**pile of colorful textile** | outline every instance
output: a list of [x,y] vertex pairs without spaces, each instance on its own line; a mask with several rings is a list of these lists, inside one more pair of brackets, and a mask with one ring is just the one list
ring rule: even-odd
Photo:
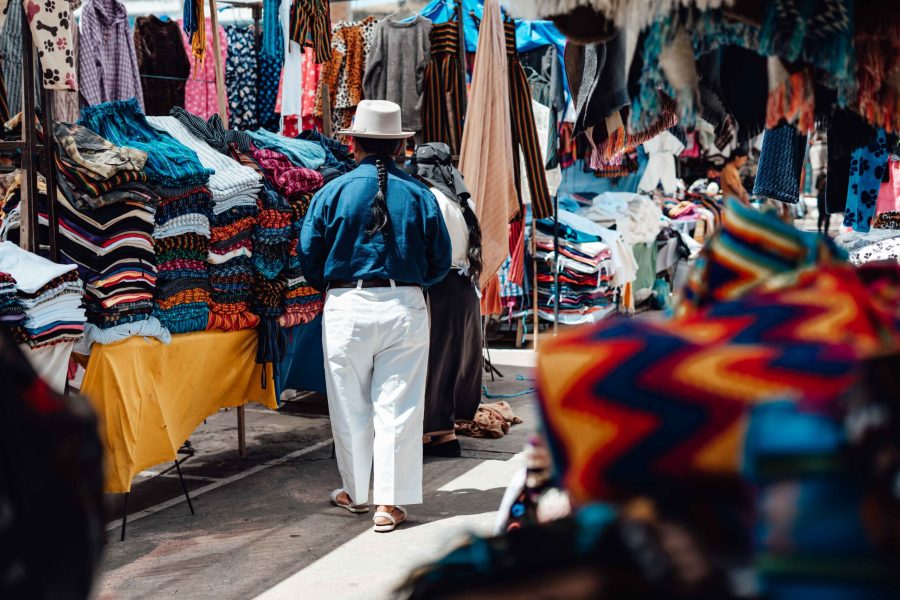
[[143,335],[165,336],[160,323],[152,316],[157,280],[157,271],[153,240],[154,222],[154,206],[124,200],[94,209],[81,211],[71,204],[65,195],[60,195],[57,205],[60,256],[61,261],[75,264],[85,285],[84,303],[89,323],[85,329],[88,348],[93,341],[106,343],[127,337],[138,331]]
[[59,175],[58,184],[61,193],[75,209],[86,211],[125,201],[153,206],[157,196],[147,187],[148,176],[144,169],[147,159],[147,152],[133,148],[117,146],[85,127],[68,123],[54,122],[54,137],[57,143],[56,163]]
[[[210,292],[210,310],[207,329],[236,330],[255,327],[260,319],[251,312],[253,277],[251,260],[255,251],[251,236],[258,212],[257,197],[262,187],[261,178],[255,171],[216,151],[179,117],[149,117],[148,122],[169,133],[178,141],[196,152],[201,164],[213,171],[209,181],[213,208],[209,216],[210,240],[208,255]],[[186,115],[182,110],[174,114]]]
[[80,122],[113,143],[145,151],[147,158],[144,168],[148,181],[159,198],[153,235],[158,274],[154,314],[169,331],[177,333],[205,330],[208,324],[210,293],[207,263],[212,205],[211,193],[208,185],[213,171],[203,165],[194,151],[165,131],[150,125],[135,99],[126,101],[117,101],[84,108]]
[[9,241],[0,243],[0,272],[9,274],[16,282],[17,299],[24,311],[25,319],[15,331],[18,343],[27,343],[31,348],[40,348],[82,338],[86,319],[84,310],[81,306],[83,291],[83,286],[74,265],[60,265],[26,251]]
[[199,215],[207,220],[205,226],[200,222],[178,225],[176,229],[154,233],[154,243],[158,272],[155,315],[172,334],[206,330],[209,318],[209,304],[210,294],[207,261],[209,242],[208,216],[211,202],[208,192],[202,188],[182,197],[167,198],[161,202],[156,214],[157,230],[163,229],[171,221],[176,220],[179,212],[183,215]]
[[21,304],[17,299],[17,291],[15,279],[9,274],[4,272],[0,272],[0,325],[11,327],[20,324],[25,315]]
[[[540,353],[537,374],[548,445],[554,460],[556,480],[577,507],[597,500],[620,505],[634,498],[649,499],[658,514],[678,514],[684,526],[722,550],[720,555],[754,564],[768,598],[820,597],[824,590],[844,589],[846,597],[887,598],[900,582],[894,564],[900,558],[879,532],[897,530],[896,517],[873,508],[881,501],[895,502],[879,480],[862,476],[865,470],[851,460],[872,442],[859,428],[885,427],[890,405],[849,417],[854,397],[890,404],[891,392],[859,390],[867,381],[866,364],[888,358],[895,373],[900,359],[900,268],[895,264],[874,264],[856,268],[844,262],[828,239],[785,226],[773,213],[758,213],[731,203],[723,216],[723,226],[703,251],[675,319],[668,321],[615,319],[552,339]],[[883,451],[862,462],[874,470]]]

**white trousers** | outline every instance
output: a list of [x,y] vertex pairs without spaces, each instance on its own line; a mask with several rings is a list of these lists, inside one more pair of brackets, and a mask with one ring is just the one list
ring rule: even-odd
[[422,439],[429,342],[429,319],[422,289],[415,287],[334,289],[327,293],[323,315],[323,342],[328,402],[337,460],[343,486],[355,503],[367,503],[374,457],[373,503],[377,505],[404,505],[422,503]]

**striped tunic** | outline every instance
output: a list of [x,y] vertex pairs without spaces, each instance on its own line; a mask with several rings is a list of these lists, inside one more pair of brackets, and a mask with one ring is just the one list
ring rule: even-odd
[[294,2],[291,8],[290,23],[290,32],[291,40],[305,47],[310,47],[314,49],[316,63],[320,64],[328,61],[331,57],[331,31],[330,4],[329,0],[300,0]]

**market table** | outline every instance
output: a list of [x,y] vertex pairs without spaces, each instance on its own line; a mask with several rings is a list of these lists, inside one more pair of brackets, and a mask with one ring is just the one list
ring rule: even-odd
[[176,460],[177,451],[204,419],[221,409],[256,402],[273,409],[277,407],[271,364],[264,366],[256,363],[257,337],[255,329],[233,332],[213,331],[174,335],[168,346],[154,339],[134,337],[115,344],[93,346],[80,391],[91,401],[98,416],[105,449],[105,492],[129,493],[134,475],[154,465]]

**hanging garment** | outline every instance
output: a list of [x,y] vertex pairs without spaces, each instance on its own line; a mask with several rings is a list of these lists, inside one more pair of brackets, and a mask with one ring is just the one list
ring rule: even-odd
[[425,142],[442,142],[448,145],[454,155],[459,155],[459,151],[466,108],[466,86],[464,70],[460,68],[459,49],[459,24],[455,19],[445,23],[437,24],[432,27],[430,37],[431,59],[426,68],[424,78],[423,121],[422,137]]
[[290,38],[302,46],[308,46],[314,49],[316,63],[324,63],[331,57],[331,35],[330,4],[329,0],[303,0],[294,2],[292,6],[290,24],[291,34]]
[[258,64],[255,48],[255,35],[251,28],[235,26],[225,26],[228,43],[228,54],[225,66],[225,83],[228,96],[229,110],[229,123],[233,128],[254,129],[258,126],[256,113]]
[[[511,21],[504,21],[505,44],[509,82],[510,105],[513,141],[514,148],[520,149],[525,165],[525,173],[527,177],[533,214],[537,218],[545,218],[553,214],[553,210],[546,179],[543,156],[535,125],[535,118],[532,106],[531,90],[528,79],[520,62],[516,46],[515,23]],[[517,175],[519,162],[518,157],[514,157]]]
[[323,313],[322,340],[326,363],[326,388],[337,461],[344,489],[357,504],[368,502],[373,459],[374,463],[373,504],[396,505],[418,504],[422,502],[422,445],[424,402],[428,359],[429,322],[426,304],[421,289],[414,287],[363,289],[333,289],[328,292]]
[[876,215],[883,213],[900,211],[900,161],[891,159],[886,166],[887,174],[887,179],[882,181],[877,201],[876,210]]
[[275,112],[280,76],[284,62],[283,47],[280,42],[281,31],[277,30],[279,38],[278,52],[273,55],[261,52],[258,56],[258,78],[256,114],[259,127],[272,131],[278,131],[280,123],[279,115]]
[[321,130],[321,120],[316,115],[316,101],[318,96],[317,91],[319,86],[321,66],[315,62],[315,55],[312,49],[308,48],[304,50],[303,58],[301,108],[301,129],[316,129]]
[[140,73],[145,105],[146,115],[168,115],[170,109],[176,106],[183,106],[185,102],[185,89],[186,81],[190,74],[190,64],[182,40],[182,35],[176,22],[169,20],[163,21],[154,15],[137,17],[135,24],[134,39],[137,61]]
[[628,105],[629,101],[626,85],[625,61],[626,57],[625,32],[617,31],[614,37],[605,43],[584,47],[584,72],[577,98],[578,115],[575,126],[575,134],[579,133],[593,126],[604,126],[608,117]]
[[[211,54],[207,54],[204,61],[192,60],[191,71],[185,87],[185,93],[184,108],[189,112],[205,119],[218,112],[218,106],[216,88],[215,60]],[[223,28],[219,25],[219,39],[222,64],[227,63],[228,49],[228,39]],[[212,25],[210,20],[205,20],[207,53],[211,53],[213,49]],[[186,33],[182,35],[182,42],[186,53],[191,53],[191,43]]]
[[373,16],[357,23],[338,22],[334,25],[332,37],[332,58],[321,66],[320,79],[316,104],[316,116],[320,118],[324,117],[324,86],[328,84],[332,119],[332,132],[350,128],[356,107],[364,97],[363,84],[367,57],[372,47],[378,22]]
[[[15,1],[7,5],[7,13],[0,36],[0,54],[3,58],[3,73],[7,95],[7,100],[10,116],[14,116],[21,111],[23,83],[22,78],[22,30],[24,15],[24,11],[21,3]],[[40,99],[40,86],[39,65],[35,63],[34,86],[35,99]]]
[[290,39],[290,22],[291,0],[281,0],[278,11],[284,44],[284,64],[278,96],[275,109],[281,116],[282,124],[281,132],[290,137],[295,137],[299,130],[298,124],[302,101],[303,61],[303,46]]
[[665,194],[672,195],[676,192],[677,184],[675,158],[681,153],[685,146],[681,141],[669,132],[665,131],[651,140],[644,142],[643,147],[649,156],[646,168],[638,186],[638,191],[650,192],[656,189],[661,184]]
[[519,211],[514,176],[514,159],[512,150],[509,70],[501,14],[498,0],[486,0],[479,38],[467,114],[460,151],[459,169],[465,178],[475,201],[476,211],[483,232],[483,254],[484,270],[479,284],[483,289],[508,257],[508,223]]
[[876,205],[882,180],[888,160],[889,154],[885,131],[878,129],[874,138],[868,144],[853,151],[850,162],[849,183],[847,198],[847,204],[844,215],[844,226],[851,227],[856,231],[868,232],[875,214]]
[[[79,118],[80,110],[80,97],[77,90],[56,90],[52,97],[52,116],[56,120],[74,123]],[[74,11],[81,6],[81,0],[67,0],[69,5],[69,15],[72,22],[71,33],[71,49],[77,78],[79,68],[79,57],[80,35],[74,20]]]
[[87,105],[91,106],[109,101],[136,98],[140,109],[144,108],[143,95],[132,33],[125,6],[117,0],[88,0],[84,6],[79,24],[80,30],[79,74],[81,87],[80,92]]
[[[36,52],[36,57],[40,63],[40,80],[44,89],[78,91],[77,56],[73,41],[74,17],[70,11],[79,6],[64,0],[58,5],[53,1],[40,2],[24,1],[20,4],[14,0],[14,4],[24,7]],[[9,14],[8,0],[1,0],[0,11],[5,15]],[[21,10],[14,20],[14,25],[19,28],[16,35],[21,35]],[[4,55],[7,60],[13,57]]]
[[799,202],[800,181],[806,145],[806,136],[791,125],[785,123],[774,129],[767,129],[764,135],[756,178],[754,183],[753,194],[787,203],[795,204]]
[[367,57],[363,86],[366,99],[391,101],[399,105],[402,111],[402,125],[404,130],[419,132],[422,127],[421,115],[423,100],[425,69],[430,59],[430,43],[431,21],[417,14],[414,19],[407,21],[398,21],[389,16],[377,24],[371,51]]

